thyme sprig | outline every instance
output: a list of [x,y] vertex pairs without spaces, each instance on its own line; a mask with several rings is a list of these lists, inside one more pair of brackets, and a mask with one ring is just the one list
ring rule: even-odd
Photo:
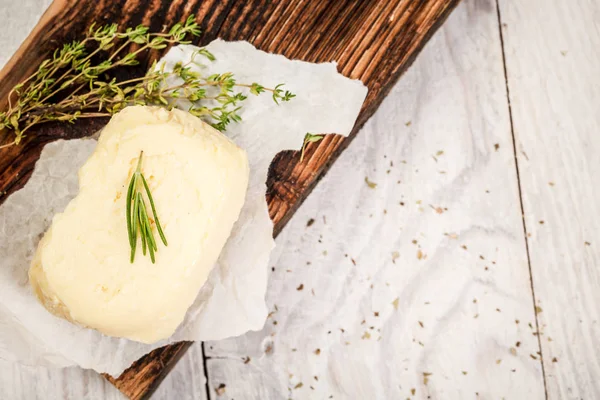
[[134,263],[138,239],[138,233],[141,238],[142,248],[142,252],[145,257],[147,248],[152,262],[155,263],[155,252],[159,250],[154,236],[150,219],[148,215],[148,210],[144,200],[143,192],[139,189],[142,186],[149,202],[152,213],[155,226],[164,245],[168,247],[168,243],[158,218],[153,198],[146,180],[141,170],[143,155],[143,150],[139,157],[137,166],[129,185],[126,200],[126,220],[130,247],[131,249],[130,262]]
[[212,62],[216,58],[206,48],[200,48],[188,64],[177,63],[172,70],[166,71],[164,64],[159,66],[155,62],[144,76],[119,81],[114,75],[117,69],[139,65],[139,56],[150,50],[160,50],[172,45],[192,43],[189,38],[200,35],[200,29],[192,14],[184,23],[175,24],[170,30],[157,33],[149,32],[149,28],[141,25],[120,32],[116,23],[100,27],[91,26],[81,40],[65,44],[54,52],[51,58],[44,60],[33,74],[12,89],[9,96],[7,109],[0,113],[0,129],[7,128],[15,132],[14,140],[0,148],[18,144],[33,126],[51,121],[73,122],[77,119],[112,115],[128,105],[161,105],[172,109],[178,99],[185,98],[190,102],[188,111],[204,120],[220,130],[224,130],[229,123],[241,121],[239,113],[242,102],[248,97],[243,93],[248,92],[254,95],[269,92],[275,102],[288,101],[295,95],[279,86],[267,88],[258,83],[244,84],[237,83],[232,73],[215,74],[207,77],[192,70],[192,65],[201,65],[195,59],[197,55]]
[[305,138],[304,136],[303,144],[301,149],[301,153],[300,162],[302,162],[304,158],[305,154],[306,147],[307,147],[309,143],[313,143],[321,141],[324,137],[324,135],[306,133]]

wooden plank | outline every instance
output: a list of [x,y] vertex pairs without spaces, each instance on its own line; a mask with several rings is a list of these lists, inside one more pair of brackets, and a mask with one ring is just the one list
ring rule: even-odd
[[518,2],[502,0],[499,7],[503,28],[507,70],[523,202],[535,296],[539,310],[538,318],[548,399],[585,399],[600,398],[600,308],[600,202],[600,187],[597,183],[600,172],[600,142],[597,137],[600,130],[600,29],[599,25],[600,3],[593,1],[534,0]]
[[[199,43],[206,43],[218,36],[230,40],[247,40],[261,49],[283,54],[289,57],[318,62],[337,60],[339,64],[339,70],[347,76],[361,79],[369,88],[369,95],[357,122],[357,129],[370,117],[398,77],[412,62],[425,43],[460,0],[382,0],[366,2],[353,0],[307,1],[276,1],[256,0],[244,2],[210,0],[182,2],[127,0],[103,2],[56,0],[16,55],[3,70],[0,97],[5,100],[10,88],[30,73],[57,44],[79,36],[92,23],[118,22],[123,25],[148,24],[155,30],[183,19],[191,13],[195,13],[205,32]],[[269,189],[267,196],[271,216],[278,232],[308,193],[324,170],[350,141],[331,136],[310,148],[304,163],[299,163],[299,154],[287,153],[277,157],[272,167],[268,183]],[[47,125],[31,131],[22,146],[6,149],[0,155],[0,193],[9,194],[25,183],[44,144],[60,137],[73,137],[91,134],[107,121],[103,120],[83,121],[72,126]],[[185,348],[184,344],[164,350],[168,357],[159,351],[137,363],[115,383],[130,397],[137,398],[147,394],[170,364]],[[161,55],[157,52],[149,53],[133,74],[142,75],[151,59]],[[0,143],[9,142],[10,133],[0,132]]]
[[[257,399],[355,399],[543,399],[544,389],[527,259],[509,117],[495,0],[464,0],[392,91],[349,148],[344,152],[277,239],[279,245],[273,257],[267,301],[271,313],[264,330],[223,341],[205,343],[211,398]],[[223,397],[215,396],[215,390],[225,384]],[[371,189],[365,182],[365,177],[378,185]]]
[[196,400],[210,400],[207,396],[202,345],[201,343],[193,343],[187,351],[184,358],[179,361],[168,374],[151,396],[153,400],[191,399]]
[[119,377],[115,378],[108,375],[104,375],[113,385],[130,398],[134,399],[141,398],[154,391],[190,346],[192,342],[182,342],[156,349],[136,362]]

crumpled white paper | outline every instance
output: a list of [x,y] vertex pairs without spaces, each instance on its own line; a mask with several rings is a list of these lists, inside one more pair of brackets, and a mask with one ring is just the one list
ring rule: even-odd
[[[39,240],[49,225],[54,214],[61,212],[77,193],[77,171],[92,153],[96,142],[92,139],[53,142],[45,147],[31,178],[24,188],[10,196],[0,208],[0,289],[2,296],[0,307],[0,358],[28,364],[64,367],[76,365],[117,376],[133,362],[154,349],[170,343],[185,340],[217,340],[261,329],[267,316],[265,301],[269,257],[274,245],[265,197],[268,168],[275,155],[282,150],[300,148],[306,133],[337,133],[345,136],[351,131],[368,90],[361,82],[348,79],[337,73],[335,63],[315,64],[289,60],[282,56],[265,53],[244,42],[226,42],[217,39],[206,47],[218,58],[204,67],[204,74],[232,72],[240,83],[258,82],[269,88],[285,82],[285,88],[298,95],[290,102],[277,106],[268,94],[257,97],[250,96],[241,111],[242,123],[230,125],[226,134],[249,153],[250,181],[245,204],[231,235],[214,269],[179,328],[171,338],[151,345],[105,336],[94,330],[82,328],[52,315],[38,302],[28,284],[27,271]],[[168,67],[179,61],[189,62],[196,46],[179,46],[172,49],[163,59]]]

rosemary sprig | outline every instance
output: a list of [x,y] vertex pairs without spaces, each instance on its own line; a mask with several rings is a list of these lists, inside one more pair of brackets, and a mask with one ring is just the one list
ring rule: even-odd
[[[120,32],[116,24],[89,28],[83,39],[66,44],[54,52],[51,58],[44,61],[32,75],[14,87],[10,93],[7,109],[0,113],[0,129],[6,128],[14,131],[15,139],[0,148],[18,144],[32,126],[52,121],[73,122],[77,119],[112,115],[128,105],[161,105],[172,109],[177,99],[184,98],[190,102],[189,112],[203,119],[219,130],[224,130],[229,123],[241,121],[239,113],[242,103],[247,97],[243,92],[248,92],[254,95],[269,92],[276,103],[290,100],[295,95],[278,85],[271,89],[257,83],[245,84],[237,83],[232,73],[217,74],[206,77],[192,70],[192,64],[201,65],[193,57],[190,63],[176,65],[172,71],[164,71],[164,65],[157,66],[156,61],[144,76],[125,80],[118,80],[113,75],[119,69],[139,65],[138,57],[149,50],[160,50],[172,45],[192,43],[188,38],[201,34],[192,14],[185,22],[174,25],[170,30],[153,34],[143,25]],[[206,48],[201,48],[194,54],[212,62],[216,58]]]
[[147,182],[141,170],[143,155],[143,150],[139,157],[137,166],[129,185],[126,200],[126,221],[130,247],[131,249],[130,262],[134,263],[138,238],[138,233],[141,238],[143,255],[146,256],[146,250],[148,250],[152,263],[155,263],[155,252],[158,251],[157,244],[153,234],[150,220],[142,192],[139,188],[142,186],[150,204],[155,226],[164,245],[168,247],[168,243],[158,218],[154,202]]

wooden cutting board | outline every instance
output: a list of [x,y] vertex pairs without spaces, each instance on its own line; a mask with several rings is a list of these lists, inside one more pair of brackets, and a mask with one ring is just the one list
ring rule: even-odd
[[[345,139],[337,135],[329,135],[321,142],[309,145],[303,163],[299,159],[299,153],[291,151],[280,153],[274,160],[269,173],[267,198],[271,218],[275,224],[275,235],[279,232],[328,167],[377,108],[394,83],[411,64],[423,46],[460,0],[232,0],[55,0],[30,35],[0,74],[0,104],[5,104],[10,89],[29,75],[50,52],[63,43],[77,38],[92,24],[118,23],[122,27],[143,24],[158,32],[165,25],[170,26],[194,13],[203,31],[198,44],[205,44],[218,37],[228,40],[247,40],[259,49],[311,62],[337,61],[339,71],[346,76],[362,80],[370,90],[350,138]],[[106,123],[107,119],[82,120],[74,124],[48,124],[31,131],[21,145],[0,150],[0,205],[9,194],[25,185],[44,144],[60,138],[73,138],[91,135]],[[139,360],[118,378],[106,377],[132,400],[148,396],[188,347],[189,343],[184,342],[158,349]],[[144,73],[150,61],[163,54],[155,51],[144,55],[140,66],[128,74],[140,76]],[[11,132],[0,132],[0,145],[11,140]]]

